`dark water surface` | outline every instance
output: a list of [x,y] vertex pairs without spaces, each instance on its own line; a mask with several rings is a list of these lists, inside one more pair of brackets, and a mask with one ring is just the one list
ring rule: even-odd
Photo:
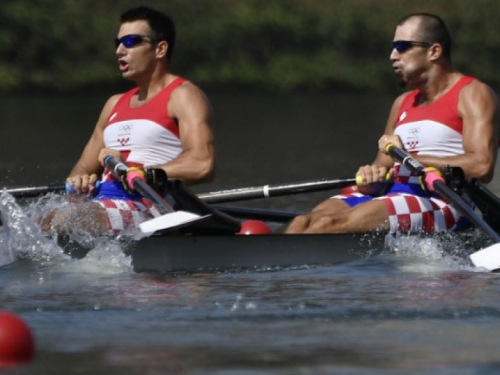
[[[216,273],[152,275],[132,273],[129,259],[110,243],[96,250],[88,258],[77,261],[68,259],[33,236],[28,226],[21,226],[9,234],[17,246],[30,251],[32,261],[8,262],[7,239],[0,237],[0,259],[6,264],[0,268],[0,310],[16,312],[30,324],[36,340],[37,356],[32,364],[7,371],[13,374],[423,374],[500,374],[500,275],[480,272],[471,268],[465,257],[455,258],[443,254],[436,241],[401,244],[398,252],[386,252],[379,256],[342,265],[290,269]],[[211,96],[217,117],[218,173],[216,181],[195,189],[200,191],[329,177],[350,177],[360,164],[371,161],[391,103],[390,98],[346,94],[329,96],[289,97]],[[62,180],[77,158],[91,131],[105,97],[80,98],[3,98],[0,107],[4,115],[0,177],[2,186],[36,185]],[[332,193],[305,195],[245,203],[249,205],[305,210]]]
[[15,311],[31,325],[37,341],[37,357],[33,364],[16,370],[20,374],[98,373],[147,374],[317,374],[344,373],[350,374],[377,373],[495,373],[500,367],[498,356],[500,305],[498,275],[474,272],[465,265],[445,258],[387,255],[372,259],[339,266],[215,274],[153,276],[132,273],[125,268],[111,267],[109,255],[100,265],[87,260],[49,265],[18,263],[0,268],[0,303],[3,309]]

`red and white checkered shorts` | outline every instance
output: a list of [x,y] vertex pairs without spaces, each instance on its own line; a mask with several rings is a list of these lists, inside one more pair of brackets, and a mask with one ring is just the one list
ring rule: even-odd
[[331,198],[346,200],[352,206],[373,200],[381,200],[387,208],[391,233],[430,233],[444,231],[449,231],[462,230],[468,227],[468,220],[456,209],[451,205],[440,199],[435,197],[424,197],[412,194],[401,192],[397,192],[378,197],[373,197],[357,193],[337,195]]
[[390,227],[390,232],[417,233],[430,233],[444,231],[453,231],[466,219],[454,207],[439,198],[431,197],[424,197],[403,193],[396,193],[380,197],[374,198],[374,200],[380,200],[384,202],[388,210]]
[[136,200],[122,200],[104,199],[93,201],[104,208],[108,219],[109,229],[117,233],[127,230],[131,230],[136,229],[144,220],[160,216],[160,212],[148,201],[146,199]]

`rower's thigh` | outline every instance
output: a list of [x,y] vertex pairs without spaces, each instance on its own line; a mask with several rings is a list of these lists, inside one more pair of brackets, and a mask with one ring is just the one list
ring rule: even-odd
[[372,200],[358,205],[346,211],[349,225],[356,226],[362,231],[376,231],[380,230],[387,231],[390,229],[389,220],[389,212],[385,203],[380,200]]
[[307,232],[314,233],[348,233],[371,232],[380,230],[387,231],[390,229],[388,217],[388,211],[385,204],[381,201],[376,200],[372,200],[344,210],[334,211],[333,209],[339,207],[332,204],[330,208],[315,212],[312,216],[310,225]]
[[337,199],[329,199],[322,202],[314,208],[310,213],[296,216],[284,229],[280,230],[285,233],[302,233],[308,230],[310,224],[314,222],[319,218],[326,216],[330,216],[336,214],[341,211],[350,208],[347,204],[341,200]]
[[54,211],[42,219],[42,229],[46,232],[53,230],[61,234],[66,234],[78,232],[85,232],[91,234],[99,235],[103,234],[109,230],[109,222],[105,210],[98,204],[94,202],[87,202],[89,203],[79,204],[67,209]]
[[331,214],[345,210],[349,208],[350,207],[347,203],[340,199],[332,198],[324,201],[319,204],[315,207],[312,209],[311,214],[319,213],[320,214]]

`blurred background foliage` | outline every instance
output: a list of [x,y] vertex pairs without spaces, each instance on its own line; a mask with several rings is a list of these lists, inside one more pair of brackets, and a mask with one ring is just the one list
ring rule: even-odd
[[500,8],[497,0],[291,0],[165,0],[161,1],[97,0],[3,0],[0,6],[0,92],[62,92],[117,88],[123,85],[117,67],[113,40],[118,30],[120,14],[126,9],[140,5],[147,5],[169,13],[177,24],[178,40],[173,60],[174,72],[189,78],[207,90],[243,92],[252,91],[287,93],[301,91],[325,91],[343,89],[382,91],[396,90],[389,60],[390,46],[395,26],[400,18],[412,12],[423,11],[436,13],[446,21],[454,39],[453,61],[462,71],[476,76],[495,87],[500,87],[500,76],[496,67],[500,54],[500,35],[497,31]]

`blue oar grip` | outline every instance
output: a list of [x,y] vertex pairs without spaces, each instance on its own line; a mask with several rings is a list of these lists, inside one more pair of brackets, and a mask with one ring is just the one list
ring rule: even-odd
[[[65,187],[66,192],[71,194],[75,194],[79,192],[70,185],[70,184],[66,182]],[[101,182],[99,181],[97,181],[94,186],[95,187],[95,191],[99,191],[99,190],[101,186]]]
[[65,189],[67,193],[73,194],[77,193],[77,192],[67,181],[65,184]]

